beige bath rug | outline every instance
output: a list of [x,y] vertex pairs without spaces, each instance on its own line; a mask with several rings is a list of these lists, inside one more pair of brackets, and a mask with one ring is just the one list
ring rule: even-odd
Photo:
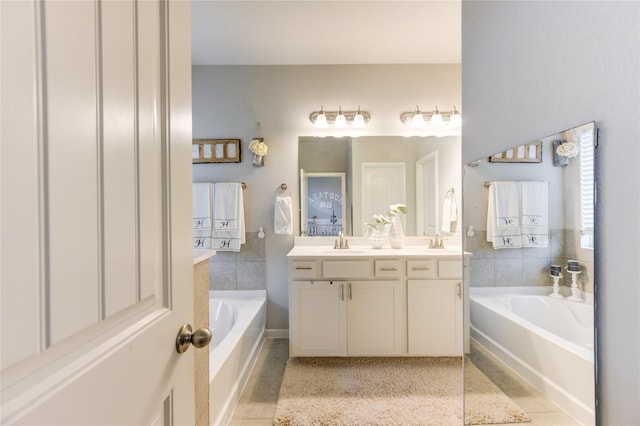
[[[287,363],[276,409],[273,424],[280,426],[327,426],[331,425],[372,426],[410,425],[421,426],[454,426],[462,424],[462,367],[460,358],[291,358]],[[530,421],[526,415],[469,361],[466,368],[468,394],[466,404],[466,424],[517,423]]]

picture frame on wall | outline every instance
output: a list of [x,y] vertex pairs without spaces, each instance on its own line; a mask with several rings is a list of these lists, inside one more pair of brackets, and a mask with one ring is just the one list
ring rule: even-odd
[[493,155],[489,157],[489,162],[494,163],[542,163],[542,141],[537,141],[532,143],[522,145]]
[[241,139],[194,139],[192,142],[192,164],[207,163],[237,163],[241,162]]

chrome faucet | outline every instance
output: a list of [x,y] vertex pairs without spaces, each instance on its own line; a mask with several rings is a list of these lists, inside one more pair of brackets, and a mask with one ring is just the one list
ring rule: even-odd
[[435,242],[433,238],[429,240],[429,248],[432,249],[444,249],[444,240],[441,235],[442,234],[438,233],[435,238]]
[[349,249],[349,242],[348,240],[344,238],[344,236],[343,232],[340,232],[338,238],[334,243],[334,249]]

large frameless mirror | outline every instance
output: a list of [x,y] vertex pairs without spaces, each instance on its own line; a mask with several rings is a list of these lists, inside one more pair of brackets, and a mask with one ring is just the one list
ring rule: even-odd
[[[554,424],[595,424],[594,327],[594,216],[595,206],[594,187],[596,132],[595,123],[591,122],[467,164],[464,168],[464,247],[471,255],[466,273],[466,308],[471,345],[465,358],[468,372],[476,368],[490,379],[521,411],[499,422],[516,423],[542,416],[552,416]],[[473,384],[470,375],[465,374],[465,410],[468,414],[476,404],[487,404],[487,400]]]
[[[307,236],[335,235],[341,231],[348,235],[361,236],[366,234],[367,228],[365,224],[372,221],[372,215],[387,212],[390,204],[406,204],[408,208],[403,225],[407,236],[445,234],[459,233],[458,219],[447,221],[443,213],[445,201],[458,206],[460,202],[460,166],[461,144],[459,136],[434,137],[364,136],[359,138],[311,137],[299,137],[300,207],[300,235]],[[338,191],[339,183],[334,179],[342,179],[343,189]],[[321,187],[316,185],[322,180]]]

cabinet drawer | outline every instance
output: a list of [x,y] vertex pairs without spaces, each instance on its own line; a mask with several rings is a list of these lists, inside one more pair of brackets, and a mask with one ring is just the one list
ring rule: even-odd
[[439,277],[444,278],[462,278],[462,273],[463,267],[462,260],[439,260],[438,265]]
[[437,260],[407,260],[407,276],[411,278],[417,278],[415,277],[426,278],[435,278],[438,276],[437,271]]
[[376,277],[398,277],[402,275],[401,266],[401,261],[396,259],[397,260],[375,260],[375,271],[374,273]]
[[341,261],[337,260],[333,261],[329,260],[322,261],[322,278],[368,278],[370,275],[370,264],[368,260],[357,260]]
[[317,278],[317,263],[314,261],[295,261],[291,263],[291,268],[290,275],[294,280],[299,279],[313,279]]

